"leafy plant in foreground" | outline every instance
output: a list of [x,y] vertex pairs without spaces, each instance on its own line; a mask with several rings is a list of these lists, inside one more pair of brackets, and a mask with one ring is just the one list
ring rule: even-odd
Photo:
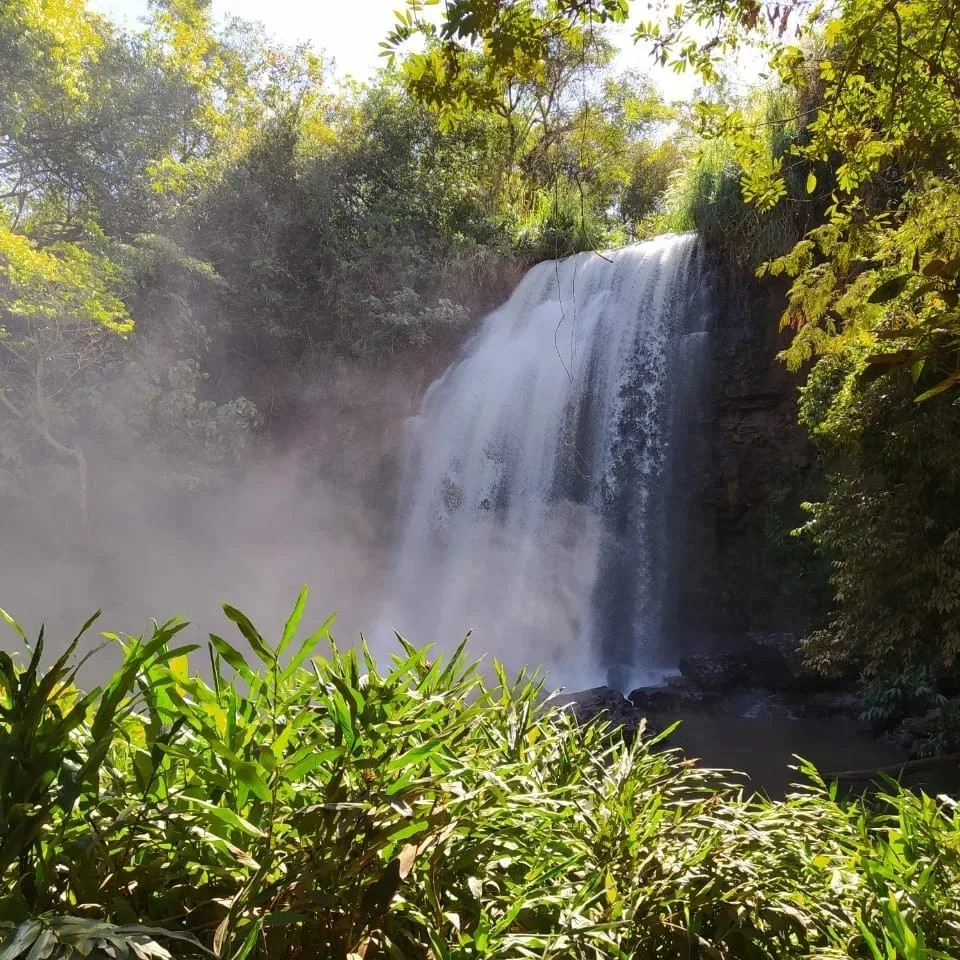
[[[7,694],[0,732],[12,744],[27,731],[58,731],[64,743],[49,746],[42,826],[4,870],[5,914],[20,927],[0,950],[1,960],[18,960],[29,935],[39,955],[71,957],[104,943],[120,955],[161,958],[159,940],[168,932],[181,955],[196,955],[201,942],[219,958],[561,958],[797,958],[948,957],[960,947],[960,822],[954,802],[894,790],[874,801],[845,802],[805,767],[810,784],[782,802],[745,797],[719,773],[697,768],[642,735],[628,746],[601,722],[584,728],[546,698],[540,677],[509,678],[495,665],[492,682],[458,649],[444,660],[401,640],[387,667],[380,667],[367,646],[341,652],[329,638],[329,624],[299,642],[296,638],[307,596],[303,593],[277,644],[269,644],[240,610],[223,608],[244,640],[245,652],[220,636],[210,636],[207,679],[190,670],[191,643],[176,647],[184,622],[157,625],[147,641],[126,640],[124,664],[103,690],[83,697],[73,692],[71,668],[57,662],[54,685],[26,725]],[[7,690],[47,687],[10,662]],[[69,803],[58,785],[83,770]]]
[[139,925],[119,926],[81,917],[63,916],[47,916],[25,921],[9,933],[0,946],[0,959],[5,960],[78,960],[83,957],[92,960],[171,960],[172,955],[156,938],[176,940],[189,944],[192,952],[199,946],[194,938],[187,934]]

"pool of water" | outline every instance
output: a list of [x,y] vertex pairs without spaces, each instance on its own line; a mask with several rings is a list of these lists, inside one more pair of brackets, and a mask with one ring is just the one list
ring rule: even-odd
[[668,738],[667,745],[681,748],[687,757],[698,759],[703,766],[741,772],[746,789],[765,793],[772,797],[783,797],[793,784],[803,782],[803,778],[796,769],[798,756],[810,761],[823,773],[858,770],[899,763],[907,759],[906,752],[895,745],[877,740],[851,720],[843,718],[814,718],[794,719],[771,717],[756,718],[693,712],[670,716],[650,716],[655,727],[663,728],[674,720],[680,720],[680,727]]

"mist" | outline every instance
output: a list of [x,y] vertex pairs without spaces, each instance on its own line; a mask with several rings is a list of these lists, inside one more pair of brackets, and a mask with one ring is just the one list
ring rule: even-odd
[[[351,410],[342,404],[317,417],[314,396],[297,396],[296,438],[256,438],[238,461],[205,470],[203,484],[183,483],[197,474],[195,456],[186,453],[176,460],[167,449],[159,464],[148,434],[141,447],[119,451],[98,433],[73,436],[89,463],[88,530],[80,522],[75,473],[70,462],[53,462],[41,448],[34,463],[23,465],[38,481],[28,495],[8,502],[0,517],[0,603],[33,638],[45,623],[49,652],[58,652],[97,608],[104,612],[83,647],[96,646],[98,630],[140,635],[151,622],[179,616],[192,621],[186,635],[195,643],[209,632],[233,631],[219,609],[225,601],[244,610],[266,637],[277,637],[302,585],[309,586],[310,599],[304,625],[319,624],[335,613],[334,636],[348,646],[370,629],[380,602],[383,576],[391,545],[395,496],[390,480],[409,397],[399,402],[397,382],[381,375],[379,395],[370,395],[370,371],[341,365],[335,382],[342,397],[354,390],[367,398]],[[117,661],[115,650],[96,659],[98,674]],[[372,406],[379,429],[369,429]]]
[[397,629],[416,643],[430,642],[445,650],[469,634],[469,652],[476,658],[484,657],[489,667],[494,658],[515,672],[525,666],[547,668],[551,686],[588,686],[603,683],[603,670],[590,645],[584,642],[590,600],[603,533],[599,519],[584,505],[563,500],[547,506],[536,545],[531,544],[524,530],[511,530],[500,518],[482,517],[471,525],[470,539],[454,557],[438,545],[426,558],[421,551],[409,558],[401,551],[393,562],[374,637],[377,651],[388,648],[390,629]]

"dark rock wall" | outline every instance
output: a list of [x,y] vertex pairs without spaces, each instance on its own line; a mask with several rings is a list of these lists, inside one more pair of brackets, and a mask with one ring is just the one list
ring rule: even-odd
[[711,301],[709,363],[694,429],[701,432],[702,441],[687,467],[687,480],[677,485],[685,520],[681,543],[677,543],[677,574],[671,632],[680,648],[694,651],[724,649],[751,629],[804,631],[821,619],[829,598],[826,562],[816,555],[808,538],[790,535],[805,519],[800,503],[817,498],[823,480],[811,442],[797,422],[797,395],[803,376],[790,373],[777,356],[787,343],[788,333],[779,330],[784,288],[736,275],[728,267],[714,263]]

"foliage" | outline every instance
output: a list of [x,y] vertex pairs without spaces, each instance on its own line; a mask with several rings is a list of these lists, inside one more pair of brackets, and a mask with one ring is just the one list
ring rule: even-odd
[[631,159],[630,176],[620,201],[620,216],[626,222],[631,224],[635,233],[639,232],[640,223],[655,214],[661,212],[671,180],[680,169],[683,159],[681,147],[676,140],[668,139],[657,145],[644,142],[637,144]]
[[[653,131],[674,114],[660,99],[649,79],[638,73],[612,74],[614,47],[598,22],[582,25],[564,15],[561,4],[517,4],[506,14],[510,22],[494,26],[496,35],[482,44],[473,43],[491,20],[492,9],[467,8],[467,4],[449,6],[445,23],[439,30],[421,16],[422,4],[412,2],[385,44],[392,63],[395,48],[418,32],[426,39],[427,50],[407,55],[399,71],[412,95],[436,113],[441,130],[448,131],[483,118],[501,133],[502,153],[499,159],[502,172],[495,200],[502,217],[518,225],[515,232],[521,255],[552,256],[555,248],[579,249],[598,227],[592,246],[612,243],[617,227],[615,212],[622,207],[632,175],[636,180],[643,150],[656,154]],[[556,217],[568,202],[556,197],[578,194],[581,213],[580,241],[557,244],[555,236],[532,240],[532,224],[548,219],[551,202]]]
[[935,712],[936,716],[934,727],[926,743],[920,745],[920,751],[921,755],[933,756],[960,751],[960,698],[940,698],[938,706]]
[[854,661],[878,676],[927,660],[953,666],[960,642],[954,613],[959,558],[954,548],[960,519],[954,512],[956,408],[950,390],[957,381],[957,260],[958,144],[954,119],[958,62],[952,23],[956,12],[936,2],[883,7],[850,1],[821,29],[825,49],[816,62],[799,47],[785,48],[777,60],[782,80],[798,92],[800,110],[806,110],[803,134],[789,149],[793,160],[756,187],[754,199],[783,181],[790,167],[803,171],[812,204],[826,203],[822,216],[793,248],[767,265],[769,273],[794,276],[782,322],[796,330],[785,357],[792,368],[826,353],[812,373],[800,413],[820,445],[833,476],[826,501],[812,505],[808,531],[835,562],[836,613],[827,628],[809,638],[808,652],[823,669]]
[[[395,81],[388,80],[340,105],[335,139],[321,146],[306,139],[305,126],[294,118],[280,118],[267,125],[243,155],[198,199],[188,231],[194,253],[213,264],[226,283],[210,291],[209,308],[217,316],[230,351],[250,364],[252,381],[258,365],[308,363],[329,354],[376,362],[399,349],[432,341],[449,342],[462,334],[471,310],[446,294],[447,273],[480,246],[497,248],[503,235],[488,209],[494,174],[493,144],[482,124],[442,137],[432,116],[409,99]],[[237,317],[256,317],[256,324],[238,323]]]
[[[877,369],[896,373],[922,363],[940,378],[921,397],[952,388],[957,314],[956,222],[958,150],[955,110],[960,71],[953,5],[936,0],[878,5],[862,0],[847,0],[827,12],[815,5],[808,20],[798,24],[795,43],[783,40],[792,10],[789,5],[765,8],[770,24],[779,27],[771,61],[782,89],[793,98],[793,109],[763,119],[747,108],[705,102],[698,105],[705,132],[724,137],[735,149],[743,198],[762,214],[780,208],[789,196],[799,217],[799,234],[763,266],[764,272],[795,277],[782,322],[797,332],[785,358],[795,368],[817,354],[843,348],[850,339],[877,342]],[[693,66],[708,78],[715,75],[719,56],[761,25],[761,5],[743,3],[703,4],[695,1],[676,10],[666,30],[652,23],[641,26],[638,35],[652,40],[664,60]],[[695,23],[712,27],[706,42],[693,42],[689,28]]]
[[919,757],[935,756],[960,751],[960,699],[948,696],[941,690],[950,688],[950,676],[925,664],[917,664],[900,669],[895,673],[871,676],[863,686],[864,710],[859,717],[879,730],[889,730],[899,723],[901,732],[908,732],[912,738],[912,752]]
[[146,476],[197,483],[213,463],[231,459],[246,445],[259,415],[242,396],[211,397],[202,358],[210,344],[210,331],[201,329],[187,296],[204,285],[216,285],[216,275],[169,236],[173,202],[157,171],[190,168],[206,177],[228,151],[214,102],[249,107],[256,75],[255,64],[238,78],[235,55],[227,56],[228,44],[214,37],[202,5],[180,2],[155,5],[152,31],[127,36],[79,2],[43,1],[5,6],[0,14],[0,89],[0,369],[0,493],[6,510],[65,493],[67,528],[78,528],[80,541],[90,540],[90,475],[100,460],[138,448]]
[[81,956],[95,960],[172,960],[171,952],[159,943],[158,939],[173,940],[188,944],[193,953],[201,947],[192,935],[160,928],[151,928],[139,924],[115,925],[80,917],[51,915],[28,920],[11,930],[0,946],[0,955],[6,960],[27,960],[31,957],[42,956],[51,960],[75,960]]
[[936,680],[928,665],[918,664],[900,671],[894,675],[886,677],[874,677],[863,687],[864,709],[860,718],[875,725],[889,726],[909,715],[917,715],[937,703]]
[[[960,624],[957,619],[960,561],[956,550],[960,529],[956,488],[958,467],[956,445],[948,439],[956,436],[958,409],[945,394],[916,405],[916,388],[910,378],[864,378],[867,350],[861,350],[861,368],[849,369],[845,356],[825,357],[814,368],[801,397],[801,418],[820,446],[832,478],[827,499],[808,507],[812,516],[805,528],[835,560],[832,578],[839,605],[827,629],[811,636],[807,646],[809,655],[822,669],[835,670],[846,664],[862,664],[869,673],[883,674],[900,665],[933,661],[953,666],[960,651]],[[932,379],[928,373],[920,372],[920,387]]]
[[380,668],[366,648],[342,652],[329,641],[329,623],[302,641],[295,638],[306,600],[303,593],[276,646],[268,644],[240,610],[223,608],[244,638],[248,653],[212,634],[209,681],[192,672],[181,620],[156,626],[149,641],[126,639],[123,666],[102,690],[78,694],[68,654],[43,674],[37,649],[26,669],[4,660],[0,730],[27,776],[4,778],[2,914],[19,929],[5,941],[2,955],[19,959],[29,940],[74,957],[79,943],[109,942],[119,955],[165,956],[156,939],[193,935],[220,957],[276,956],[699,957],[947,957],[960,945],[960,818],[954,802],[896,790],[869,803],[842,801],[816,778],[784,802],[744,797],[718,775],[681,761],[644,734],[628,745],[601,722],[579,729],[569,713],[543,702],[542,680],[522,677],[510,682],[497,667],[492,685],[466,660],[462,646],[446,661],[402,641],[388,668]]
[[[763,210],[750,200],[750,189],[745,177],[742,130],[704,138],[688,134],[684,161],[670,181],[663,198],[663,215],[656,223],[670,229],[697,229],[709,247],[717,251],[738,271],[751,271],[790,251],[813,221],[814,211],[809,204],[802,170],[792,168],[783,180],[783,191],[773,205]],[[797,108],[796,97],[782,88],[762,87],[753,93],[740,107],[741,121],[757,131],[758,141],[754,145],[766,159],[780,163],[803,134],[795,118]],[[759,167],[756,157],[750,157],[750,169],[755,172]],[[694,106],[695,114],[709,107],[702,103]],[[711,102],[709,110],[718,108]]]
[[554,191],[541,193],[529,214],[518,224],[515,245],[520,254],[532,261],[561,258],[579,252],[596,249],[600,246],[604,233],[601,217],[583,194],[571,187],[558,185]]

